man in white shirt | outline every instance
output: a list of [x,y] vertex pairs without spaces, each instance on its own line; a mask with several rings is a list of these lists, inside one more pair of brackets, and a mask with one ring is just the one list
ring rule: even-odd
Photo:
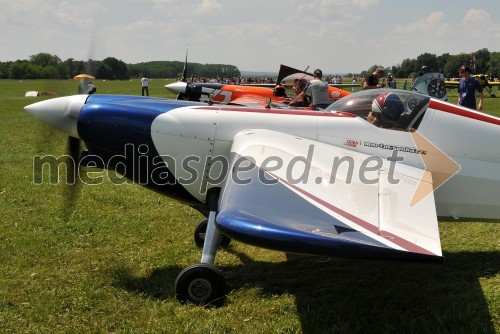
[[322,80],[322,72],[319,68],[314,71],[314,78],[308,83],[303,92],[302,92],[291,102],[296,102],[305,95],[312,95],[312,110],[316,110],[325,109],[333,102],[329,98],[329,93],[328,84]]
[[142,90],[142,96],[144,96],[146,91],[147,96],[149,96],[149,79],[147,77],[143,77],[141,80]]

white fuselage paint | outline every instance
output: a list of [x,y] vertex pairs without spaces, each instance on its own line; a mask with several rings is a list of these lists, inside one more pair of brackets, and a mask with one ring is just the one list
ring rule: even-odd
[[[403,148],[397,155],[404,159],[403,163],[417,168],[426,169],[419,154],[414,152],[415,144],[408,132],[375,127],[360,117],[338,116],[325,112],[302,111],[295,113],[291,111],[256,109],[228,106],[177,108],[157,117],[152,125],[151,132],[154,143],[160,155],[174,158],[176,163],[175,174],[176,179],[189,180],[182,185],[195,197],[204,203],[207,189],[221,186],[224,179],[219,177],[222,170],[219,158],[228,159],[234,136],[243,130],[256,129],[266,129],[290,134],[385,159],[393,154],[391,146]],[[426,113],[418,129],[420,133],[454,160],[461,166],[461,170],[435,192],[436,208],[438,216],[489,218],[500,218],[500,212],[500,129],[499,125],[429,108]],[[194,170],[197,177],[193,178]]]

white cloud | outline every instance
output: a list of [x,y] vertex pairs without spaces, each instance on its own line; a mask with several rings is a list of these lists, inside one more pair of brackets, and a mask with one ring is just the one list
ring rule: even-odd
[[490,22],[490,14],[487,12],[483,10],[477,9],[470,9],[466,14],[463,19],[462,22],[467,23],[472,23],[489,24]]
[[196,9],[195,13],[198,15],[213,14],[218,11],[221,7],[221,5],[216,1],[218,0],[202,0],[202,2],[200,6]]
[[181,17],[185,18],[194,17],[215,16],[219,12],[222,7],[217,0],[186,1],[160,0],[151,0],[152,6],[154,10],[161,12],[164,17],[172,18],[175,17]]
[[231,63],[243,70],[273,70],[282,62],[299,67],[309,65],[325,70],[352,71],[366,68],[374,64],[392,65],[425,52],[440,54],[466,52],[486,47],[491,51],[499,51],[500,20],[493,14],[500,10],[500,1],[480,2],[471,9],[470,0],[454,0],[454,6],[435,0],[430,7],[426,4],[375,0],[255,0],[244,2],[229,0],[89,0],[77,2],[69,0],[18,0],[4,2],[0,15],[4,28],[0,34],[0,43],[9,47],[2,49],[1,60],[21,59],[39,52],[52,52],[64,59],[69,57],[78,58],[88,53],[88,45],[94,45],[96,60],[109,55],[128,62],[137,62],[162,59],[183,60],[186,47],[190,49],[190,60],[203,63]]
[[432,12],[426,17],[422,18],[418,21],[412,22],[406,25],[402,26],[398,24],[395,30],[398,34],[417,34],[422,33],[426,35],[431,34],[435,36],[438,33],[444,33],[447,29],[447,24],[443,22],[443,12]]
[[359,20],[361,17],[360,12],[378,4],[379,0],[321,0],[319,1],[314,1],[306,3],[299,3],[296,7],[296,13],[302,18],[332,20],[345,19],[346,25],[351,19]]
[[326,6],[336,8],[342,7],[343,8],[350,8],[354,10],[359,9],[365,9],[379,4],[379,0],[323,0],[319,3],[321,7]]

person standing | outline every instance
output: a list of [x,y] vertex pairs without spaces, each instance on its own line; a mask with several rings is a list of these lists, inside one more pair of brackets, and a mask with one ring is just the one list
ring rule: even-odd
[[96,92],[96,88],[92,81],[90,81],[87,86],[87,90],[86,93],[88,94],[92,94]]
[[368,76],[366,80],[363,84],[363,89],[371,89],[382,88],[383,86],[379,83],[379,79],[383,77],[384,73],[384,69],[382,68],[377,68],[372,74]]
[[479,100],[477,106],[477,110],[482,110],[483,100],[483,88],[479,82],[476,78],[471,76],[471,69],[468,65],[460,69],[460,73],[461,77],[459,84],[458,91],[459,96],[458,99],[458,104],[467,108],[476,109],[476,91],[478,92]]
[[142,92],[142,96],[144,96],[146,91],[147,96],[149,96],[149,80],[145,75],[141,80]]
[[311,80],[309,82],[305,88],[295,99],[290,102],[294,103],[303,99],[305,95],[312,95],[312,110],[326,109],[332,102],[329,98],[329,93],[328,84],[322,80],[322,72],[320,69],[316,69],[313,74],[314,78]]

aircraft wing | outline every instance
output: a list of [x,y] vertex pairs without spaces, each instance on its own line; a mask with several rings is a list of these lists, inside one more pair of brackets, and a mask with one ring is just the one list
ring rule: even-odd
[[[235,136],[231,151],[227,177],[222,191],[216,223],[223,233],[237,240],[262,247],[296,253],[371,258],[384,258],[435,261],[443,261],[433,194],[429,195],[411,208],[409,204],[419,182],[424,177],[424,185],[432,189],[431,173],[395,162],[391,173],[391,162],[332,145],[273,131],[263,130],[245,130]],[[381,165],[377,169],[372,163]]]
[[445,83],[446,88],[458,88],[459,85],[459,81],[451,80],[446,80]]
[[[446,80],[445,83],[446,88],[458,88],[459,84],[459,81],[457,80]],[[486,86],[492,86],[492,87],[496,86],[500,86],[500,81],[487,81],[487,84],[482,80],[478,78],[480,82],[480,83],[483,87]]]

